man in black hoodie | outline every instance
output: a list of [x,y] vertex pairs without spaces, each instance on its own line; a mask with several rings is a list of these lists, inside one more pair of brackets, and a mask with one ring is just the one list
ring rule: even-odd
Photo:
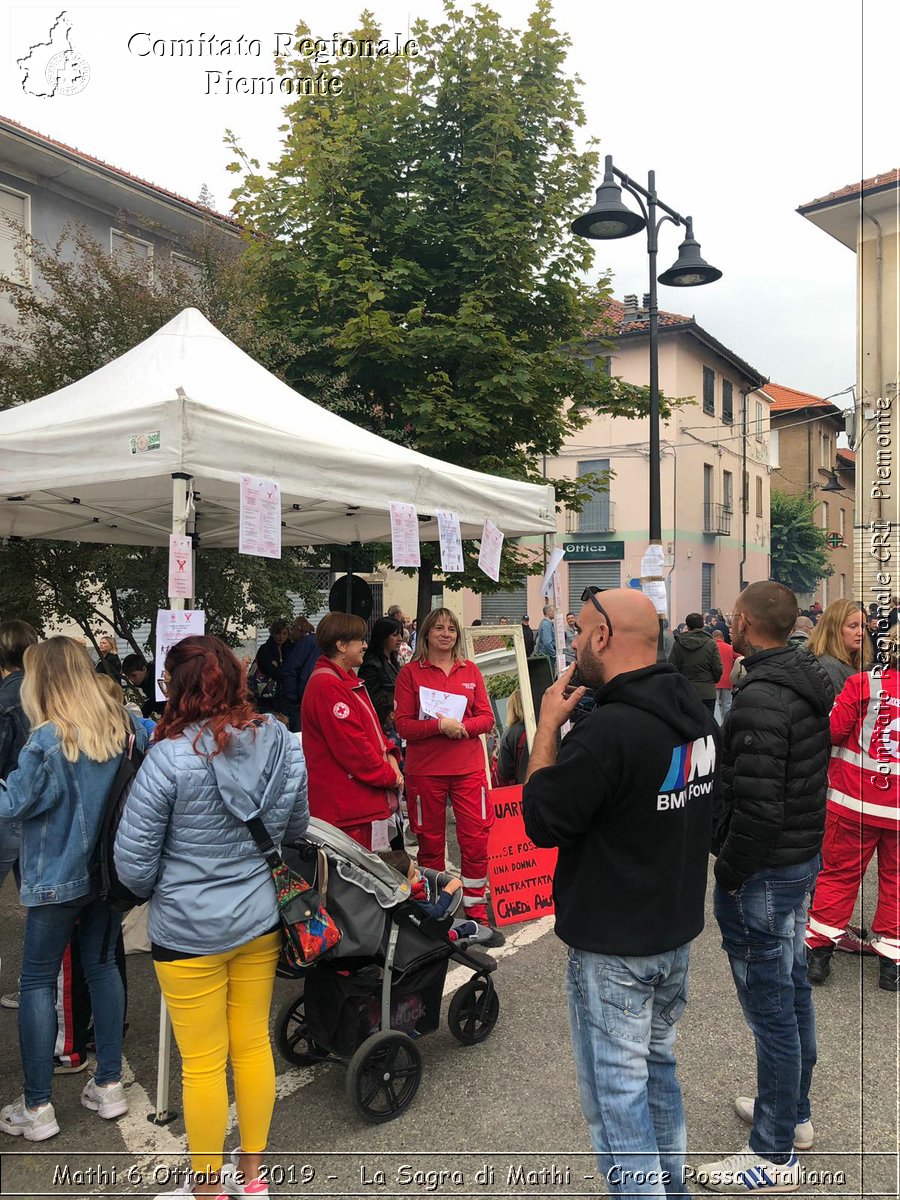
[[829,713],[835,698],[830,680],[815,658],[785,645],[799,614],[795,595],[780,583],[762,582],[749,585],[735,603],[732,621],[732,645],[744,656],[745,678],[738,684],[724,735],[724,805],[716,831],[715,910],[741,1006],[756,1043],[758,1096],[735,1098],[736,1112],[753,1127],[744,1151],[698,1168],[697,1181],[719,1192],[793,1191],[800,1187],[800,1167],[794,1148],[807,1149],[813,1145],[809,1092],[816,1051],[815,1025],[804,943],[809,896],[815,882],[824,827],[827,778],[830,753]]
[[[576,665],[583,686],[570,690],[571,667],[544,693],[523,801],[526,834],[538,845],[560,847],[554,882],[557,934],[569,947],[568,987],[570,1023],[582,1108],[609,1192],[686,1195],[682,1174],[686,1140],[682,1099],[674,1062],[675,1024],[686,1006],[689,945],[703,927],[709,838],[718,779],[718,729],[692,686],[670,665],[656,663],[659,622],[650,599],[632,589],[587,589],[577,622]],[[595,708],[574,726],[557,751],[557,734],[588,688],[597,689]]]

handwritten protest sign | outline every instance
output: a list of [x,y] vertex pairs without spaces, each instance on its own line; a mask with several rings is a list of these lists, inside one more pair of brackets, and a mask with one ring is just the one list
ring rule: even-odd
[[172,647],[185,638],[194,635],[203,635],[205,631],[205,610],[158,610],[156,624],[156,650],[157,678],[155,692],[157,701],[163,701],[166,697],[159,685],[159,681],[167,654]]
[[519,785],[491,790],[490,795],[494,808],[495,821],[490,831],[488,844],[490,885],[495,919],[498,926],[526,921],[553,914],[555,910],[552,895],[552,884],[558,850],[539,848],[526,837],[521,809],[523,788]]

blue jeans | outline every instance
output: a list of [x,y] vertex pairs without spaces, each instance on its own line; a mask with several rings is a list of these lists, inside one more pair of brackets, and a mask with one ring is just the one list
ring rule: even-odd
[[687,1196],[683,1175],[686,1134],[682,1097],[675,1069],[674,1048],[676,1024],[688,1001],[689,944],[673,950],[650,956],[614,956],[569,949],[567,983],[571,1034],[583,1114],[588,1124],[599,1167],[607,1179],[610,1194],[637,1194],[648,1197]]
[[100,1085],[120,1080],[124,1013],[124,991],[114,952],[121,927],[121,916],[97,898],[83,897],[64,903],[29,907],[27,913],[20,983],[19,1038],[25,1081],[24,1092],[26,1104],[32,1108],[50,1101],[54,1065],[53,1058],[57,1030],[56,997],[57,978],[65,950],[77,922],[82,962],[93,1008],[97,1054],[96,1082]]
[[17,887],[19,882],[17,865],[19,857],[21,838],[21,826],[19,822],[4,822],[0,836],[0,886],[11,869],[15,869]]
[[810,1119],[809,1091],[816,1058],[815,1020],[804,945],[808,905],[820,862],[818,857],[793,866],[759,870],[732,895],[717,884],[714,893],[714,907],[745,1019],[755,1038],[757,1058],[757,1095],[753,1128],[749,1140],[751,1150],[768,1158],[792,1153],[794,1126]]

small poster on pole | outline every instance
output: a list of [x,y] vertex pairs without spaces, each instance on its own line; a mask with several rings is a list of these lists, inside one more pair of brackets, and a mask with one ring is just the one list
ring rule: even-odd
[[193,596],[193,559],[191,538],[186,536],[169,535],[168,595],[170,599],[185,599]]
[[439,528],[441,564],[442,572],[463,572],[464,566],[460,521],[458,513],[442,510],[436,510],[436,516]]
[[504,539],[504,534],[490,519],[486,518],[483,526],[478,563],[479,568],[490,578],[495,582],[499,582],[501,556]]
[[243,554],[276,559],[281,559],[281,505],[280,486],[276,481],[246,474],[241,474],[239,552]]
[[553,589],[552,581],[559,565],[564,557],[564,549],[557,547],[551,553],[546,569],[541,588],[541,596],[548,597]]
[[391,537],[392,547],[392,566],[420,568],[421,562],[417,513],[414,505],[398,502],[390,502]]
[[186,637],[205,634],[205,612],[201,610],[158,610],[156,624],[156,672],[157,680],[155,686],[156,700],[165,700],[165,694],[161,691],[158,680],[161,676],[166,657],[171,648]]

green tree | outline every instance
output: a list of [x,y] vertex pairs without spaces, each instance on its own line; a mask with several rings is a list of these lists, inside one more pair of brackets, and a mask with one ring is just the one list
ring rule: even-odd
[[[503,28],[496,13],[478,3],[470,14],[446,0],[444,21],[432,26],[421,20],[412,30],[419,53],[405,57],[341,56],[326,71],[340,81],[340,95],[301,97],[286,105],[282,156],[266,171],[228,135],[236,158],[229,168],[241,177],[233,196],[242,220],[258,235],[251,248],[266,294],[265,321],[297,347],[286,375],[300,390],[386,438],[476,470],[539,481],[542,463],[597,411],[636,416],[647,413],[647,392],[595,371],[575,352],[587,331],[601,328],[608,284],[588,285],[582,273],[591,265],[591,247],[569,229],[596,176],[597,155],[576,150],[576,131],[586,121],[576,84],[563,70],[569,40],[553,26],[549,0],[538,0],[523,30]],[[499,587],[539,567],[531,554],[508,545]],[[324,68],[298,52],[277,64],[285,79],[303,82]],[[558,501],[577,508],[598,480],[557,481]],[[470,567],[447,583],[492,590],[469,549]],[[419,607],[430,605],[430,582],[436,551],[424,544]],[[373,13],[365,11],[352,37],[377,44],[381,34]],[[321,380],[344,379],[337,398],[322,395]],[[300,24],[297,44],[310,33]]]
[[[259,326],[259,291],[242,246],[228,247],[211,235],[188,248],[195,267],[187,272],[175,260],[159,258],[151,280],[139,259],[109,255],[84,228],[72,226],[53,247],[22,234],[18,251],[29,259],[40,283],[32,290],[5,285],[18,310],[19,324],[5,330],[0,347],[0,409],[31,400],[77,380],[135,346],[190,304],[200,308],[226,335],[272,369],[288,360],[284,338]],[[141,653],[132,632],[167,604],[167,550],[156,548],[136,548],[72,542],[12,540],[0,549],[0,615],[24,617],[42,628],[66,619],[77,623],[92,642],[106,626]],[[289,612],[288,592],[300,593],[311,607],[319,600],[303,569],[313,561],[306,550],[286,549],[281,561],[258,559],[223,550],[200,551],[197,570],[198,606],[206,609],[208,630],[234,644],[248,628]]]
[[826,533],[816,522],[815,501],[805,494],[789,495],[773,489],[771,493],[770,517],[771,523],[771,577],[799,593],[809,593],[814,591],[819,581],[832,575],[835,571],[829,560],[829,550],[826,540]]

